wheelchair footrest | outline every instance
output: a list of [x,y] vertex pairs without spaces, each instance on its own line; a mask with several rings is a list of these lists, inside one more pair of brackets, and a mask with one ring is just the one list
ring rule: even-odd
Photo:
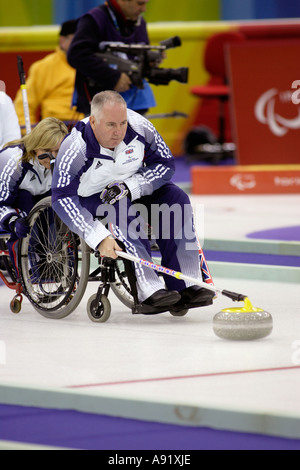
[[174,312],[179,312],[183,310],[204,307],[209,306],[213,304],[213,299],[210,299],[202,302],[190,303],[179,303],[168,309],[171,310]]
[[172,306],[164,307],[159,307],[155,308],[144,304],[139,304],[135,305],[132,309],[132,314],[136,314],[153,315],[171,311],[174,312],[179,312],[184,310],[188,310],[194,308],[198,308],[213,305],[213,299],[210,299],[202,302],[192,303],[179,303]]
[[132,309],[132,313],[135,314],[153,315],[166,312],[170,310],[170,307],[152,307],[145,304],[136,304]]

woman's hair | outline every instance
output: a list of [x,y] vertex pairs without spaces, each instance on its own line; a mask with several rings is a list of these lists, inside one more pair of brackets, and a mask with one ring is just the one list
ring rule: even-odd
[[36,157],[36,151],[39,149],[43,149],[48,150],[56,147],[63,137],[68,134],[68,130],[65,124],[59,119],[52,117],[48,117],[39,122],[32,130],[30,133],[21,138],[7,143],[4,147],[13,146],[24,146],[24,151],[21,160],[27,162]]

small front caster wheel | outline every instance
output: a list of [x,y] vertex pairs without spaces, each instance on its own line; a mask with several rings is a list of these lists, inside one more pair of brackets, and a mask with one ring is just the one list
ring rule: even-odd
[[10,303],[10,309],[12,313],[17,314],[21,311],[22,298],[18,298],[16,297],[18,296],[14,297]]
[[188,312],[190,310],[186,309],[183,309],[179,311],[175,310],[170,310],[171,315],[174,316],[180,317],[185,316]]
[[95,294],[89,298],[87,305],[87,313],[89,318],[94,322],[101,322],[99,323],[105,322],[109,319],[111,312],[111,306],[110,302],[106,296],[102,295],[99,302],[97,300],[97,294]]

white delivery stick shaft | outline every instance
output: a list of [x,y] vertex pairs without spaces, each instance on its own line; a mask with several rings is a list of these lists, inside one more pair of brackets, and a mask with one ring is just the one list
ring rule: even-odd
[[25,121],[25,126],[27,135],[28,134],[31,132],[31,126],[29,109],[28,102],[27,94],[26,85],[21,85],[22,96],[24,113]]
[[194,285],[198,285],[206,289],[216,293],[219,293],[229,298],[234,301],[243,301],[248,296],[234,292],[218,288],[213,285],[207,283],[183,274],[184,273],[178,272],[173,270],[154,263],[134,256],[128,253],[121,251],[114,251],[119,257],[127,259],[135,263],[137,263],[161,273],[169,275],[177,279],[186,281],[190,282]]
[[128,253],[119,251],[115,251],[118,256],[129,260],[133,262],[137,263],[154,270],[161,273],[169,275],[178,279],[193,283],[193,284],[198,285],[214,292],[222,292],[212,285],[211,285],[199,280],[183,274],[184,273],[178,272],[173,270],[143,259],[134,256]]

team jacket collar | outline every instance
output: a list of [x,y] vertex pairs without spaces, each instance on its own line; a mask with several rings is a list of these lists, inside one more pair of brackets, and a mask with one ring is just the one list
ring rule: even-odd
[[[37,170],[34,165],[33,160],[29,161],[31,162],[22,162],[21,166],[22,166],[23,171],[24,175],[29,171],[33,172],[37,177],[41,185],[42,183],[41,177],[39,174]],[[45,170],[43,167],[42,170],[45,174]]]
[[[89,122],[80,121],[76,126],[76,128],[82,135],[83,140],[86,142],[86,154],[87,158],[97,158],[109,160],[113,160],[111,156],[101,154],[101,147],[98,142],[96,138]],[[141,140],[139,135],[128,125],[126,133],[123,141],[126,146],[130,144],[134,140],[137,138]]]

